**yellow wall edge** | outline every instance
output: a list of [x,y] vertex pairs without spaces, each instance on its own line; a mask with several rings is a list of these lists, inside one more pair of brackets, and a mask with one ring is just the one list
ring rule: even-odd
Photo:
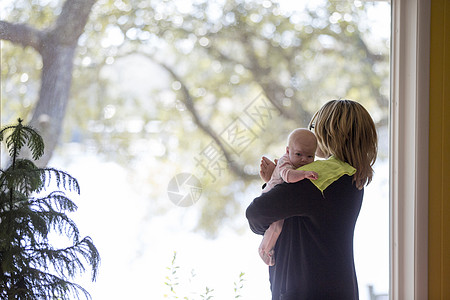
[[429,146],[429,261],[428,280],[429,299],[450,299],[450,98],[450,1],[444,0],[432,0],[431,7],[430,90],[430,123]]

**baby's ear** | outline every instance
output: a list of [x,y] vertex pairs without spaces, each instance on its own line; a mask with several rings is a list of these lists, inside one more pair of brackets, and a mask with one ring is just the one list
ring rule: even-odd
[[286,146],[286,153],[289,154],[289,148],[290,147]]

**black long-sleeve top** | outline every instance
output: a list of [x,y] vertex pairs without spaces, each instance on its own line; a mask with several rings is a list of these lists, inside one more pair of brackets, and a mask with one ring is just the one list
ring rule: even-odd
[[353,256],[353,237],[355,224],[362,204],[363,190],[358,190],[352,182],[352,176],[343,175],[324,190],[323,194],[308,180],[303,180],[296,183],[281,183],[252,201],[245,213],[252,231],[262,235],[272,222],[285,219],[282,231],[275,246],[275,266],[269,267],[272,300],[318,300],[322,299],[333,300],[351,300],[358,299],[358,289]]

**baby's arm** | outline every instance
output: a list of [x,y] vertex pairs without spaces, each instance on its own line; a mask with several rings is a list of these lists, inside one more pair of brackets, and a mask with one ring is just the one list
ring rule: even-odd
[[282,178],[285,182],[292,183],[297,182],[304,179],[308,179],[315,180],[319,177],[317,173],[313,171],[309,171],[297,170],[286,167],[285,167],[280,170],[280,174]]

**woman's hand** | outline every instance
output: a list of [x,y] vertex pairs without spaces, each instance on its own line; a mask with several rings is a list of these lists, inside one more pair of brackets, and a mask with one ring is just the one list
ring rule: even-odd
[[265,182],[268,182],[270,179],[274,170],[278,160],[276,158],[274,163],[269,159],[267,157],[263,156],[261,159],[260,168],[260,175],[261,179]]

